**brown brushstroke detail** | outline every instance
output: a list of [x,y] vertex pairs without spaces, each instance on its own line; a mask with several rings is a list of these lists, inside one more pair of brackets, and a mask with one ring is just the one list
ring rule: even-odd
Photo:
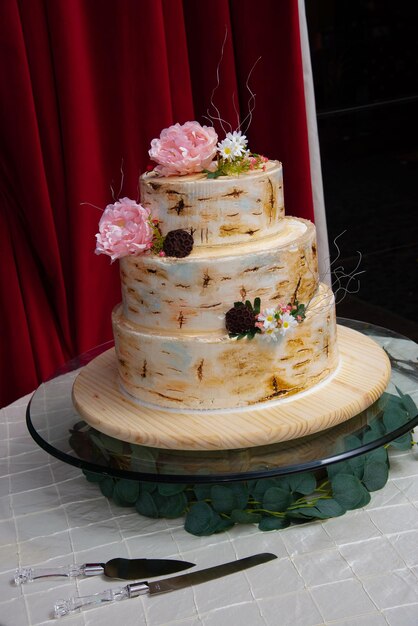
[[279,293],[269,299],[274,300],[279,300],[283,299],[283,298],[282,294]]
[[155,274],[157,273],[157,270],[153,269],[148,269],[146,270],[148,273]]
[[244,300],[247,294],[247,292],[244,286],[240,289],[240,294],[243,300]]
[[130,287],[127,287],[128,294],[129,293],[135,293],[136,290]]
[[182,373],[182,370],[180,370],[174,367],[167,367],[167,369],[177,372]]
[[232,232],[237,231],[240,229],[236,226],[226,226],[224,225],[220,227],[220,231],[221,235],[223,233],[227,235],[231,233]]
[[126,361],[124,359],[120,358],[118,360],[119,362],[122,367],[126,367]]
[[163,350],[160,352],[168,355],[172,354],[168,351]]
[[181,198],[176,205],[173,206],[168,208],[168,211],[174,211],[176,212],[178,216],[182,213],[185,207],[185,204],[183,198]]
[[198,308],[202,309],[205,309],[214,308],[221,305],[223,303],[221,302],[217,303],[208,305],[202,305]]
[[317,254],[317,248],[315,243],[313,243],[312,246],[312,253],[314,257],[315,258]]
[[259,232],[260,229],[247,229],[249,230],[245,231],[245,234],[247,234],[251,236],[258,232]]
[[238,211],[237,213],[231,214],[227,214],[226,217],[234,217],[240,214],[239,213]]
[[290,301],[292,305],[294,304],[297,299],[297,295],[301,282],[301,277],[300,275],[294,292],[292,296]]
[[260,269],[257,265],[256,267],[250,268],[245,270],[244,273],[253,272],[254,272]]
[[269,217],[270,224],[273,218],[274,208],[274,191],[272,182],[270,178],[267,179],[267,180],[269,187],[270,192],[269,203],[270,208]]
[[238,198],[246,191],[234,188],[233,191],[223,195],[223,196],[220,197],[231,197]]
[[144,358],[143,365],[141,375],[142,378],[146,378],[147,376],[147,362]]
[[165,282],[161,282],[161,286],[166,286],[166,283]]
[[307,359],[307,360],[299,362],[293,365],[292,369],[299,369],[304,367],[312,361],[309,359]]
[[134,278],[135,282],[142,283],[143,283],[143,280],[142,280],[138,278]]
[[168,195],[170,194],[175,195],[181,195],[181,193],[173,189],[168,189],[164,192]]
[[199,381],[202,381],[203,377],[203,369],[204,359],[202,359],[198,367],[197,368],[197,373]]
[[251,214],[255,216],[259,216],[263,214],[262,213],[261,211],[259,212],[252,212]]
[[181,310],[177,319],[177,321],[179,324],[179,328],[181,329],[185,321],[185,319],[182,312]]
[[284,266],[273,266],[271,267],[266,269],[265,271],[270,272],[276,271],[280,271],[280,270],[284,269]]
[[203,288],[206,288],[213,279],[210,277],[207,271],[205,271],[203,278]]
[[174,286],[184,288],[186,289],[189,289],[190,287],[190,285],[177,284]]
[[197,201],[207,201],[213,199],[210,197],[203,197],[201,198],[197,198]]
[[158,311],[152,311],[152,314],[154,315],[158,315],[161,313]]
[[165,399],[167,399],[176,402],[182,402],[182,400],[181,399],[172,397],[159,392],[154,391],[150,393],[153,393]]
[[206,229],[200,229],[200,237],[201,243],[205,243],[204,242],[208,243],[209,236],[209,232],[208,228],[204,228]]
[[229,277],[223,277],[222,276],[221,281],[230,280],[233,278]]
[[128,310],[134,313],[139,313],[139,310],[134,307],[130,306],[129,305]]
[[153,190],[158,190],[161,186],[161,184],[157,183],[149,182],[145,183],[150,186]]
[[162,301],[168,304],[171,304],[175,301],[171,300],[164,300]]

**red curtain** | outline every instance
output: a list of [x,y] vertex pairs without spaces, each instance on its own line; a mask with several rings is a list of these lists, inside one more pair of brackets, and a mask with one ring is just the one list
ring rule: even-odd
[[137,197],[138,177],[147,167],[149,143],[169,124],[195,119],[205,124],[226,31],[227,35],[214,100],[223,117],[236,127],[235,100],[243,118],[248,110],[247,77],[256,60],[261,57],[251,76],[250,87],[256,95],[256,104],[248,134],[251,149],[284,162],[286,213],[313,219],[297,2],[293,0],[264,0],[260,6],[250,0],[212,0],[208,3],[187,0],[1,0],[0,11],[1,114],[0,119],[0,240],[2,256],[0,267],[0,407],[33,390],[68,359],[111,338],[110,313],[120,296],[117,262],[111,266],[107,257],[93,255],[100,210],[118,196]]

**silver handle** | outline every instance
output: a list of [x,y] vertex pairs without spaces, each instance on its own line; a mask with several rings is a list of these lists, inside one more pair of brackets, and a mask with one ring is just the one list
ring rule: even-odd
[[54,613],[56,618],[65,616],[86,606],[97,606],[103,604],[108,604],[147,593],[149,590],[146,582],[140,582],[113,589],[111,589],[88,596],[78,597],[72,597],[67,600],[59,600],[54,607]]
[[[20,585],[40,578],[59,577],[74,577],[82,575],[86,575],[85,569],[87,565],[73,565],[51,568],[43,568],[21,567],[16,570],[14,579],[15,585]],[[103,573],[103,567],[101,573]]]

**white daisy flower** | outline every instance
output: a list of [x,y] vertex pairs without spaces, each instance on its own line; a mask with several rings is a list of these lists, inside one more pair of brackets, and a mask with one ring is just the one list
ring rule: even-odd
[[217,149],[221,156],[224,160],[233,160],[235,156],[234,151],[234,145],[232,141],[227,137],[222,141],[218,143],[217,148]]
[[226,137],[231,141],[234,147],[234,154],[236,157],[240,157],[244,155],[248,142],[246,136],[242,135],[241,131],[235,131],[231,133],[227,133]]
[[280,334],[284,336],[287,332],[287,331],[294,327],[298,325],[298,323],[294,316],[287,312],[286,312],[281,315],[281,319]]
[[269,308],[271,309],[267,309],[262,313],[257,316],[258,321],[262,323],[262,328],[266,330],[272,330],[277,328],[276,310],[273,308]]
[[245,135],[242,135],[241,131],[228,132],[225,139],[218,143],[217,148],[219,152],[223,159],[232,161],[236,158],[244,156],[246,153],[247,139]]

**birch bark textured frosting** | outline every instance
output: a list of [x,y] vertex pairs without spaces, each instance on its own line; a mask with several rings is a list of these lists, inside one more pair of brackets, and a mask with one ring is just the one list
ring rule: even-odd
[[[193,410],[232,409],[274,401],[308,390],[331,375],[338,365],[334,298],[331,289],[319,283],[316,254],[316,233],[314,225],[306,220],[284,216],[282,169],[280,162],[268,161],[263,169],[209,179],[206,173],[164,177],[151,173],[144,174],[140,179],[141,203],[158,221],[163,235],[172,230],[183,229],[194,235],[194,247],[189,257],[177,258],[149,254],[123,257],[120,261],[122,292],[122,303],[115,308],[112,318],[120,384],[126,394],[137,401],[168,409],[179,408]],[[258,333],[252,338],[238,339],[227,333],[224,314],[237,302],[255,301],[259,297],[263,311],[298,302],[306,307],[306,317],[298,319],[287,332],[276,333],[272,340]]]

